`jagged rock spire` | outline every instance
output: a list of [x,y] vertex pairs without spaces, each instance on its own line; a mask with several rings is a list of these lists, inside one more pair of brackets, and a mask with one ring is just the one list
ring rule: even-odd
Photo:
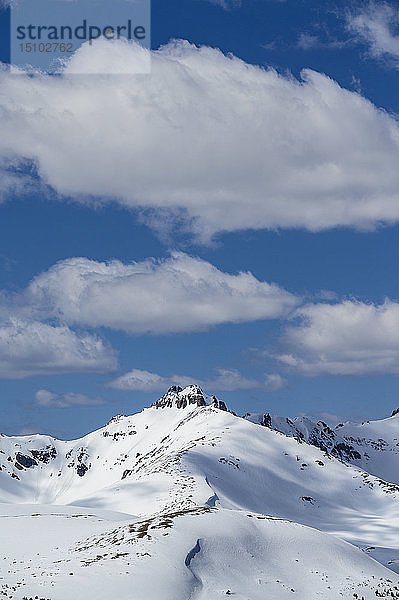
[[170,387],[166,394],[162,396],[159,400],[152,405],[157,408],[170,408],[174,407],[179,409],[183,409],[191,405],[202,406],[206,406],[210,405],[225,411],[227,410],[225,403],[219,400],[214,396],[208,397],[197,384],[188,386],[183,389],[179,386],[175,385]]

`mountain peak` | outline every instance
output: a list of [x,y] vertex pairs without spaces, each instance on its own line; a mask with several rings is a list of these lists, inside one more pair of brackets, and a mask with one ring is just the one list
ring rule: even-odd
[[158,408],[174,408],[183,409],[189,406],[195,405],[198,406],[213,406],[221,410],[227,411],[227,408],[224,402],[219,400],[214,396],[207,396],[198,385],[193,384],[182,388],[176,385],[170,387],[168,391],[151,406]]

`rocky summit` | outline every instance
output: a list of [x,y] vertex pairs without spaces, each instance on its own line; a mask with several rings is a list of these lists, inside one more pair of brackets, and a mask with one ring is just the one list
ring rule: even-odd
[[192,405],[201,406],[206,406],[211,405],[222,410],[228,410],[224,402],[219,400],[214,396],[209,396],[205,395],[201,388],[196,385],[189,385],[183,389],[179,386],[171,386],[165,395],[164,395],[151,406],[158,408],[185,408]]

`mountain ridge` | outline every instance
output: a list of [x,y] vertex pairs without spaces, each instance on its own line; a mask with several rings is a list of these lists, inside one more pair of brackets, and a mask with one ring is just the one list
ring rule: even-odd
[[[399,598],[399,548],[399,487],[332,453],[331,449],[306,440],[315,425],[311,420],[288,420],[267,415],[238,417],[214,396],[206,396],[198,386],[172,387],[160,399],[133,416],[115,415],[105,426],[77,440],[63,441],[47,436],[0,437],[0,522],[15,527],[5,542],[18,567],[7,561],[8,573],[1,574],[8,581],[20,581],[26,566],[35,554],[58,595],[48,596],[53,600],[65,600],[65,590],[73,589],[77,600],[94,597],[109,600],[110,588],[92,587],[85,580],[85,568],[101,580],[100,565],[106,565],[121,600],[130,600],[130,584],[119,578],[134,566],[134,580],[141,590],[136,599],[158,598],[207,600],[226,595],[227,590],[246,600],[245,587],[251,590],[250,600],[284,599],[288,593],[305,600],[348,598],[373,598],[381,592],[373,577]],[[170,581],[170,590],[158,596],[145,584],[139,573],[142,568],[149,578],[155,563],[146,555],[162,557],[177,576],[173,578],[162,571],[165,581]],[[49,532],[45,548],[32,541],[25,556],[15,545],[15,528],[21,527],[33,532],[38,522],[59,533],[56,540]],[[289,566],[275,564],[265,549],[271,545],[282,561],[289,556]],[[80,592],[69,579],[70,564],[79,575]],[[353,578],[343,577],[345,560],[353,566]],[[318,436],[326,442],[331,434],[321,425],[317,428]],[[323,558],[312,574],[311,562],[318,563],[317,552]],[[227,565],[234,564],[238,574],[235,578]],[[315,581],[313,588],[305,582],[309,577]],[[223,572],[216,566],[222,555]],[[399,437],[399,419],[394,420]],[[315,549],[305,546],[311,539]],[[18,594],[5,597],[20,600]],[[396,454],[390,452],[392,466]],[[254,568],[260,575],[253,580]],[[33,590],[34,578],[28,581]],[[70,524],[79,521],[80,528]],[[266,571],[262,561],[270,565]],[[237,552],[242,566],[236,561]]]

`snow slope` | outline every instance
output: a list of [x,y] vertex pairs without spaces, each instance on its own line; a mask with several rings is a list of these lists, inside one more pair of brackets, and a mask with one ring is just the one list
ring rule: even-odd
[[351,598],[376,599],[376,591],[383,597],[399,597],[399,583],[392,573],[349,544],[304,526],[248,512],[201,507],[168,513],[138,521],[119,522],[108,528],[82,515],[77,511],[75,515],[52,517],[47,513],[33,517],[31,509],[25,509],[12,523],[14,534],[26,536],[26,526],[40,528],[43,534],[22,550],[7,553],[8,565],[7,585],[0,580],[0,590],[6,598],[37,597],[49,600],[86,599],[107,600],[114,597],[120,600],[214,600],[230,595],[238,600],[279,600],[294,598],[305,600]]
[[[135,415],[114,417],[105,427],[78,440],[63,442],[47,436],[0,437],[0,597],[18,599],[40,597],[52,600],[108,599],[117,592],[118,599],[132,600],[132,584],[135,590],[134,600],[147,598],[212,600],[229,594],[248,600],[296,597],[305,600],[316,598],[367,598],[399,596],[399,580],[394,571],[399,569],[399,488],[333,455],[327,447],[313,446],[304,422],[276,422],[287,427],[285,433],[251,422],[263,419],[253,416],[243,419],[227,411],[225,405],[213,397],[206,397],[196,385],[183,389],[173,388],[151,407]],[[394,424],[390,426],[393,441]]]
[[253,415],[247,414],[245,418],[255,423],[262,423],[289,436],[299,437],[305,441],[322,449],[348,463],[356,465],[376,476],[388,482],[399,484],[399,412],[394,411],[393,416],[381,420],[358,423],[342,423],[333,428],[323,421],[315,422],[306,417],[297,417],[293,419],[288,419],[283,417],[266,415]]

